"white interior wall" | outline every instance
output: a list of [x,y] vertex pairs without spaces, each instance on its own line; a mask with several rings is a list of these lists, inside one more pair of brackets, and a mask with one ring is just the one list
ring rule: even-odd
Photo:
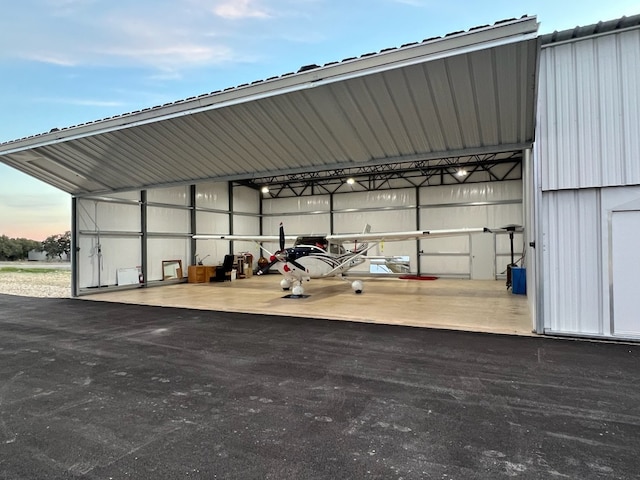
[[[334,228],[336,233],[352,233],[361,232],[367,224],[371,225],[371,232],[406,231],[416,230],[416,216],[415,209],[402,209],[398,210],[364,211],[334,213]],[[417,271],[417,244],[415,240],[384,242],[370,251],[370,255],[397,256],[410,256],[410,271]],[[354,272],[369,272],[370,262],[366,262],[350,270]],[[384,200],[389,195],[381,195],[377,198],[373,195],[368,195],[369,198],[375,198],[376,203]],[[345,248],[350,249],[356,245],[344,244]]]
[[[416,189],[406,189],[345,193],[333,195],[333,233],[351,233],[360,231],[369,223],[373,232],[467,227],[521,223],[521,180],[507,182],[421,188],[420,226],[416,224]],[[147,225],[149,238],[147,251],[148,281],[162,280],[161,264],[163,260],[182,260],[184,276],[196,253],[205,264],[219,264],[230,248],[227,242],[198,241],[194,252],[190,251],[191,212],[188,207],[190,196],[188,186],[148,190]],[[279,223],[283,221],[287,235],[330,234],[332,217],[330,213],[331,200],[329,194],[319,196],[263,199],[262,232],[266,235],[277,235]],[[129,257],[120,257],[116,264],[103,265],[108,271],[141,265],[139,236],[130,236],[140,232],[140,208],[138,204],[124,205],[118,203],[94,202],[80,199],[79,217],[80,229],[88,228],[95,219],[84,211],[93,208],[111,230],[127,232],[129,237],[118,240],[126,243],[128,251],[135,252],[135,266]],[[443,239],[430,239],[419,242],[426,256],[420,259],[422,272],[468,276],[470,268],[469,236]],[[196,217],[197,233],[225,234],[230,232],[228,184],[220,182],[196,185]],[[258,234],[260,230],[260,193],[246,187],[235,187],[234,194],[233,234]],[[371,255],[410,256],[411,271],[418,271],[417,241],[386,242],[373,251]],[[95,286],[95,260],[80,262],[80,287]],[[509,242],[500,236],[496,239],[498,271],[502,271],[508,262]],[[233,242],[234,253],[249,251],[256,257],[260,256],[260,249],[253,242]],[[88,250],[95,249],[95,240],[81,240],[81,245]],[[137,199],[139,192],[130,192],[119,198]],[[278,249],[275,242],[264,246],[271,251]],[[520,255],[522,242],[518,238],[516,252]],[[115,277],[109,274],[104,278],[115,283]],[[359,270],[368,271],[368,264],[363,264]],[[102,257],[105,262],[112,260]]]
[[109,232],[141,232],[141,209],[139,204],[128,204],[114,203],[80,198],[77,203],[78,207],[78,227],[80,231]]
[[[264,235],[278,235],[280,222],[282,222],[287,235],[317,234],[321,235],[330,233],[331,220],[329,212],[330,208],[330,195],[325,195],[314,196],[279,198],[264,198],[262,208],[263,214],[262,223]],[[276,251],[279,247],[277,242],[266,242],[262,245],[270,252]]]
[[[416,206],[416,193],[415,189],[408,189],[404,189],[372,191],[336,194],[333,201],[334,211],[338,211],[346,209],[362,208],[374,208],[378,209],[385,208]],[[395,228],[385,228],[381,226],[374,226],[372,223],[372,231],[395,231]],[[333,232],[336,233],[350,233],[354,230],[347,232]]]
[[227,211],[229,210],[229,201],[228,182],[205,182],[196,185],[196,205],[198,208],[214,210]]
[[[404,189],[346,193],[334,195],[334,213],[333,217],[334,233],[355,233],[363,231],[367,224],[371,226],[371,232],[410,231],[416,230],[416,189]],[[417,245],[415,240],[397,242],[384,242],[371,251],[371,255],[397,256],[410,256],[410,270],[417,271]],[[369,272],[369,264],[366,262],[352,270],[365,272]]]
[[[123,238],[108,236],[81,236],[79,240],[80,253],[79,251],[80,264],[78,281],[80,288],[117,285],[117,270],[121,268],[135,268],[141,266],[141,243],[139,237]],[[98,249],[98,241],[100,246],[100,253]]]
[[186,184],[181,186],[161,188],[147,189],[147,203],[157,203],[180,206],[188,206],[190,202],[190,188]]
[[281,214],[291,214],[319,212],[329,212],[330,208],[330,195],[318,195],[316,196],[293,197],[277,198],[264,198],[262,209],[264,216],[271,216]]
[[[196,234],[230,234],[229,200],[229,189],[228,182],[207,182],[196,185]],[[221,263],[225,255],[229,253],[229,242],[202,240],[197,240],[193,262],[197,253],[199,261],[206,265],[217,265]]]
[[77,198],[78,246],[78,288],[86,288],[117,284],[116,272],[120,268],[134,268],[142,265],[140,237],[141,233],[141,208],[139,204],[140,193],[136,191],[104,197],[128,201],[133,203],[117,203],[92,199]]
[[147,266],[148,270],[147,275],[147,281],[155,281],[162,280],[162,260],[180,260],[182,264],[183,276],[187,275],[188,265],[192,264],[190,248],[190,238],[176,238],[158,237],[156,238],[149,238],[147,244],[148,261]]
[[162,234],[186,234],[190,232],[190,211],[187,209],[180,209],[165,207],[147,206],[147,230],[150,235],[161,233]]
[[[196,229],[198,234],[228,234],[230,229],[229,226],[229,213],[219,213],[207,211],[196,211]],[[229,251],[229,246],[228,242],[205,240],[197,240],[194,255],[198,253],[198,258],[206,265],[218,265]]]
[[[502,227],[510,224],[523,225],[522,202],[522,180],[513,181],[450,185],[438,187],[424,187],[420,189],[420,225],[416,225],[416,189],[406,189],[342,193],[333,195],[333,233],[351,233],[361,231],[366,224],[370,224],[373,232],[476,227]],[[293,235],[314,233],[321,234],[330,233],[331,218],[329,195],[317,197],[304,197],[265,199],[263,205],[263,234],[277,235],[279,222],[284,222],[286,233]],[[419,242],[424,254],[420,258],[422,273],[470,277],[470,236],[457,237],[426,239]],[[384,243],[379,249],[372,251],[372,255],[380,254],[389,256],[406,255],[410,257],[411,271],[417,271],[417,246],[415,241]],[[510,247],[508,235],[499,233],[496,237],[496,270],[501,276],[510,260]],[[519,259],[523,255],[523,234],[516,234],[514,241],[515,258]],[[368,263],[357,268],[362,271],[368,271]],[[277,248],[276,244],[270,244],[269,248]]]
[[147,232],[148,236],[147,249],[147,281],[153,281],[162,280],[162,260],[181,260],[182,264],[183,276],[187,276],[187,268],[193,261],[193,256],[190,250],[191,211],[187,208],[190,203],[190,187],[186,185],[166,188],[155,188],[147,190]]
[[[233,188],[233,200],[234,212],[236,212],[233,216],[233,233],[240,235],[258,235],[260,232],[260,209],[261,193],[257,190],[242,186]],[[260,256],[261,248],[254,242],[243,242],[235,241],[233,244],[233,253],[250,253],[256,261]]]
[[[420,229],[429,230],[467,228],[495,228],[510,225],[523,225],[522,196],[522,180],[425,187],[420,189]],[[420,258],[420,271],[424,274],[464,277],[469,278],[471,274],[470,237],[466,236],[428,239],[420,240],[420,248],[423,253]],[[510,259],[510,242],[507,234],[496,234],[496,248],[495,271],[499,277],[503,276]],[[523,251],[523,234],[514,234],[515,259],[521,258]]]

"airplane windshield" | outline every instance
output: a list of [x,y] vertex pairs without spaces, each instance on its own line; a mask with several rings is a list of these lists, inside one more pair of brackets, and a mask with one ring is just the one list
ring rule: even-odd
[[305,236],[303,237],[298,237],[295,242],[294,246],[304,245],[309,246],[315,246],[320,248],[326,250],[328,245],[325,236]]

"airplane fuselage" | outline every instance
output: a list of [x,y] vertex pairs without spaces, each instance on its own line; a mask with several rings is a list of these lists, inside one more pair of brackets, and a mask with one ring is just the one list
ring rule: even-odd
[[299,280],[307,280],[311,278],[320,278],[330,276],[338,276],[350,269],[365,262],[365,259],[355,253],[349,252],[338,254],[329,253],[322,248],[311,245],[296,245],[296,246],[285,249],[287,258],[295,259],[296,263],[304,267],[304,271],[288,262],[282,262],[277,264],[278,271],[286,277]]

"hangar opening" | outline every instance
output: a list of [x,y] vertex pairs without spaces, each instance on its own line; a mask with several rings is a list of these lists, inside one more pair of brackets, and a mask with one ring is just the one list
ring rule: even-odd
[[[217,309],[232,289],[217,290],[187,283],[189,269],[206,260],[215,266],[228,254],[257,259],[263,254],[254,242],[195,240],[194,235],[274,235],[282,221],[290,234],[349,234],[371,225],[372,232],[455,229],[475,227],[496,229],[488,234],[381,243],[377,257],[407,257],[410,274],[441,277],[443,287],[411,285],[412,298],[393,304],[400,291],[367,295],[410,315],[403,323],[428,321],[430,310],[424,288],[443,289],[441,310],[466,314],[472,329],[498,315],[490,303],[481,315],[477,307],[482,298],[502,295],[506,312],[522,312],[526,332],[535,329],[535,282],[530,282],[528,299],[507,293],[504,283],[513,244],[515,259],[527,267],[527,276],[535,275],[535,260],[527,252],[534,223],[530,153],[533,143],[539,46],[536,17],[525,17],[321,66],[309,65],[294,73],[82,125],[74,126],[0,145],[2,161],[73,195],[73,296],[101,291],[102,300],[109,295],[134,296],[142,303],[154,296],[167,305],[175,293],[189,288],[201,298],[190,306]],[[255,294],[243,290],[244,306],[227,307],[263,313],[308,314],[325,318],[333,312],[314,308],[313,298],[297,311],[288,304],[283,312],[258,297],[266,290],[257,286]],[[364,301],[350,298],[339,311],[351,311],[349,320],[365,320]],[[500,293],[473,289],[483,281],[499,285]],[[361,264],[349,273],[371,274],[369,265]],[[504,225],[524,226],[511,239]],[[264,242],[267,249],[275,251],[278,243]],[[170,289],[138,288],[170,284]],[[408,307],[408,302],[418,303],[417,311]],[[318,287],[335,293],[335,286]],[[234,289],[251,282],[235,282]],[[453,308],[464,300],[462,311]]]

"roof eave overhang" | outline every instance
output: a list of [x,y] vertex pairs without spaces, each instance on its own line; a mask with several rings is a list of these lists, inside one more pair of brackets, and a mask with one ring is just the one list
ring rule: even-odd
[[447,57],[471,52],[536,38],[537,34],[537,17],[526,17],[501,25],[488,27],[398,49],[315,69],[310,71],[279,78],[215,94],[211,94],[144,111],[129,114],[113,119],[106,119],[85,125],[0,144],[0,155],[6,155],[30,148],[39,147],[118,130],[170,119],[181,116],[227,107],[260,99],[315,87]]
[[[62,164],[60,168],[67,171],[65,175],[58,175],[50,169],[44,170],[26,166],[25,159],[38,156],[36,149],[93,137],[161,122],[169,122],[173,119],[258,101],[268,98],[332,85],[337,83],[459,55],[536,39],[538,25],[535,17],[524,18],[428,41],[335,64],[317,68],[219,92],[200,96],[153,108],[0,144],[0,161],[70,193],[78,195],[119,190],[106,188],[95,188],[90,191],[80,188],[69,179],[70,172],[84,179],[83,172],[73,171]],[[263,172],[257,172],[253,174],[230,173],[216,176],[217,180],[227,180],[260,176]],[[128,189],[152,187],[185,182],[173,182],[168,177],[165,182],[130,184]],[[509,148],[527,148],[531,142],[525,142],[515,145],[509,145]],[[307,168],[319,170],[333,165],[328,163],[323,166],[311,166]],[[440,156],[447,156],[452,152],[441,152]],[[193,180],[202,181],[202,177]]]

